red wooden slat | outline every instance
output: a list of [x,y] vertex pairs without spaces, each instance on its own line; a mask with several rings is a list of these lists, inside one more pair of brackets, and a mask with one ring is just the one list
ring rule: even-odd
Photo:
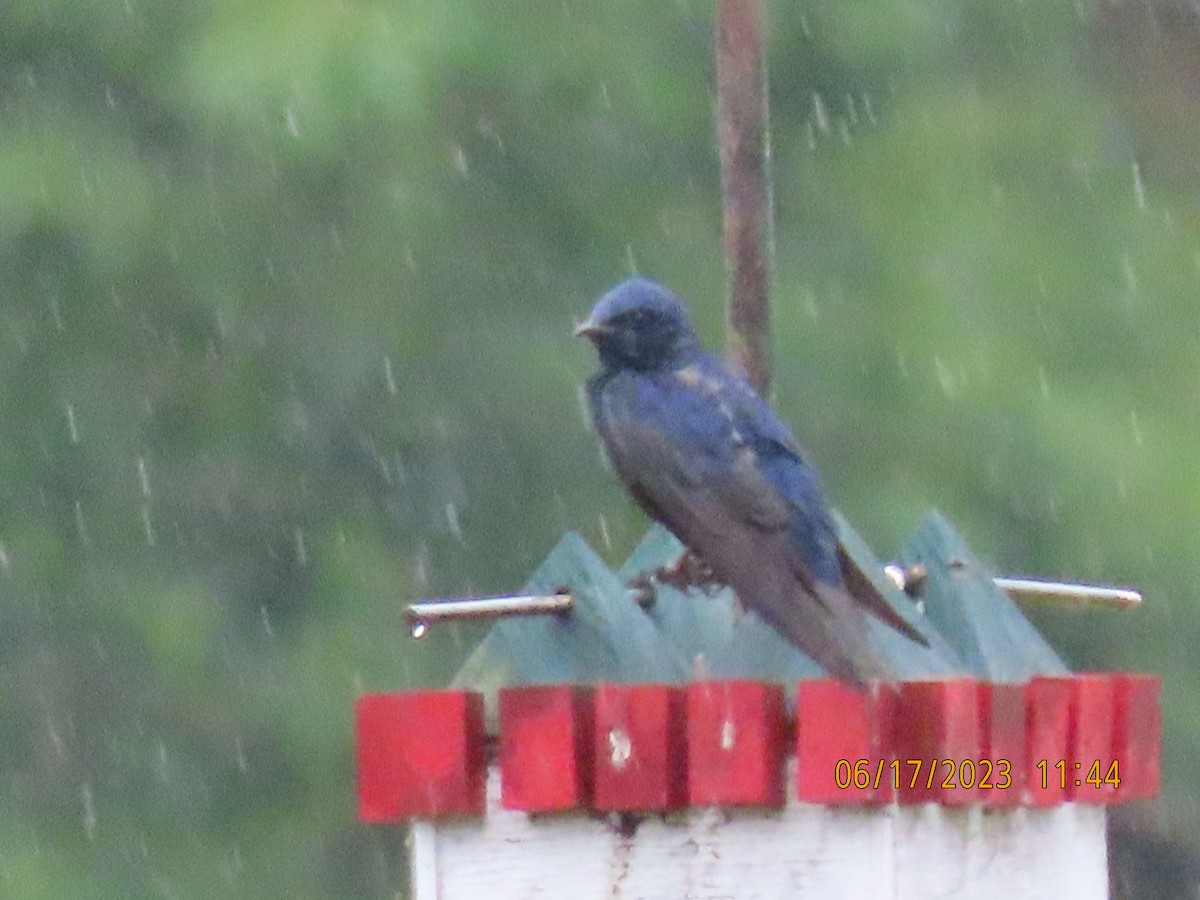
[[499,759],[502,804],[505,808],[532,811],[549,811],[585,807],[590,803],[591,781],[590,691],[571,685],[550,685],[500,689],[499,694],[499,720],[500,726]]
[[783,761],[786,745],[786,711],[782,685],[753,681],[710,681],[689,684],[686,695],[688,800],[691,805],[760,805],[781,806],[785,799]]
[[1155,796],[1159,789],[1161,770],[1162,712],[1160,699],[1161,679],[1156,675],[1117,673],[1115,677],[1114,703],[1115,707],[1113,757],[1117,762],[1121,780],[1114,799],[1119,802]]
[[1070,799],[1069,787],[1074,779],[1073,760],[1069,760],[1072,712],[1073,714],[1073,679],[1068,676],[1038,676],[1030,680],[1027,691],[1027,753],[1024,776],[1027,780],[1030,805],[1038,807],[1056,806]]
[[797,795],[800,801],[833,805],[852,803],[880,803],[889,801],[893,793],[888,774],[884,742],[889,732],[895,695],[890,689],[873,686],[869,692],[861,692],[836,679],[813,679],[799,682],[797,693]]
[[893,717],[893,734],[889,746],[891,760],[889,768],[893,784],[898,783],[897,798],[901,803],[937,802],[949,806],[980,802],[982,797],[978,784],[983,773],[981,763],[983,745],[980,710],[980,684],[975,678],[956,677],[932,681],[913,681],[900,684]]
[[485,809],[485,777],[483,708],[482,695],[461,691],[416,691],[363,695],[355,703],[358,816],[363,822],[392,822],[408,818],[432,818],[450,814],[482,814]]
[[1102,673],[1079,673],[1072,678],[1073,696],[1073,710],[1071,743],[1067,765],[1069,794],[1075,802],[1099,804],[1110,803],[1115,800],[1116,787],[1107,779],[1112,773],[1111,768],[1113,760],[1115,691],[1112,676]]
[[981,709],[983,733],[982,756],[991,766],[991,789],[984,789],[982,799],[987,806],[999,808],[1023,805],[1029,803],[1027,759],[1027,685],[1023,683],[982,683],[981,688]]
[[684,693],[680,687],[658,684],[602,684],[595,687],[593,724],[594,770],[593,806],[600,811],[666,810],[682,806],[686,801],[686,747],[684,739]]

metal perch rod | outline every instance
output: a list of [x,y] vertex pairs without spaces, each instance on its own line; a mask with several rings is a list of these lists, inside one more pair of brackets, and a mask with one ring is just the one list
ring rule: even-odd
[[[1141,593],[1131,588],[1105,586],[1024,578],[996,577],[992,580],[998,588],[1016,599],[1026,601],[1040,601],[1089,606],[1132,608],[1140,606],[1143,601]],[[909,566],[890,562],[884,568],[884,574],[894,585],[912,596],[919,596],[927,574],[925,567],[919,563]]]
[[[514,616],[561,614],[569,612],[573,605],[573,596],[566,590],[550,594],[524,595],[415,602],[406,607],[405,619],[413,638],[421,638],[435,624],[442,621],[507,618]],[[1130,588],[1101,586],[1019,578],[996,577],[994,581],[996,586],[1017,599],[1056,602],[1076,605],[1123,608],[1135,608],[1142,604],[1142,595]],[[926,573],[921,565],[907,566],[891,563],[885,567],[885,574],[893,584],[911,594],[918,594]],[[646,585],[630,588],[631,599],[643,606],[651,604],[654,599],[653,588]]]

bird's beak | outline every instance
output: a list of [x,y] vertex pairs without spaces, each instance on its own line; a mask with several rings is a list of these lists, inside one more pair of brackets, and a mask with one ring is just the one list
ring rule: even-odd
[[574,336],[579,337],[584,337],[593,340],[610,332],[610,328],[589,318],[575,327],[574,332]]

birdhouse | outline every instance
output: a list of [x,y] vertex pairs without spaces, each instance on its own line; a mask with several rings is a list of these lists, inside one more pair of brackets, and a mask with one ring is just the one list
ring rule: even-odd
[[904,680],[862,691],[830,678],[757,618],[741,611],[728,591],[709,595],[646,582],[646,576],[678,558],[681,547],[656,526],[615,573],[575,534],[565,536],[524,587],[526,595],[552,599],[570,593],[570,609],[499,619],[446,690],[367,694],[356,703],[358,810],[363,822],[408,822],[411,893],[418,900],[490,897],[718,897],[925,898],[933,896],[1107,898],[1106,807],[1154,795],[1159,784],[1161,716],[1157,677],[1124,673],[1071,673],[942,516],[932,513],[907,542],[898,566],[924,575],[918,603],[885,576],[885,567],[843,519],[838,521],[843,547],[899,614],[927,638],[927,648],[873,622],[871,640]]

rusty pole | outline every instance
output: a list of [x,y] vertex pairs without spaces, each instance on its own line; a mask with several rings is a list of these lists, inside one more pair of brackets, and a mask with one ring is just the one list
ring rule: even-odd
[[771,375],[769,288],[774,245],[770,164],[768,97],[763,40],[763,12],[761,0],[716,0],[715,42],[716,46],[717,114],[720,151],[724,254],[730,285],[727,324],[727,357],[765,397],[769,388]]

